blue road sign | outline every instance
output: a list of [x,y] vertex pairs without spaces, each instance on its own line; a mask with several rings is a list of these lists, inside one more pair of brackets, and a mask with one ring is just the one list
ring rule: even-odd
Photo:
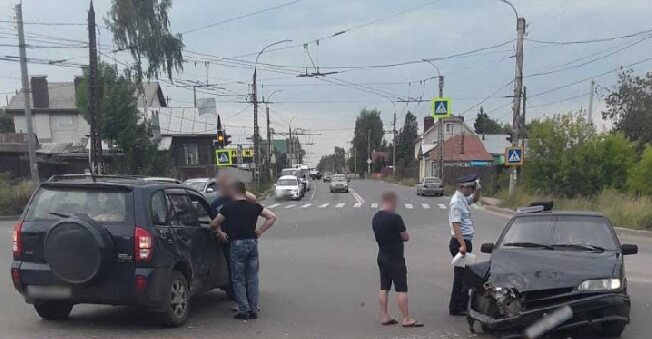
[[505,150],[505,164],[509,166],[522,166],[523,164],[524,157],[523,156],[523,148],[521,147],[507,147]]
[[435,97],[432,101],[432,116],[435,118],[444,118],[448,117],[452,115],[451,103],[451,99],[448,97]]

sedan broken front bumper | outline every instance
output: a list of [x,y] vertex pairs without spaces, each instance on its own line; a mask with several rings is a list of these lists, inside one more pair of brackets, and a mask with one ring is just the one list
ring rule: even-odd
[[630,304],[630,300],[629,296],[623,293],[607,293],[591,294],[566,302],[562,302],[544,307],[525,310],[521,311],[517,316],[502,318],[494,318],[473,309],[471,305],[474,296],[472,291],[472,293],[467,311],[467,319],[472,330],[475,322],[479,322],[485,330],[496,332],[509,331],[519,331],[531,325],[540,320],[547,315],[564,306],[569,305],[573,312],[573,317],[559,326],[557,330],[567,329],[595,323],[599,323],[607,321],[623,321],[629,324]]

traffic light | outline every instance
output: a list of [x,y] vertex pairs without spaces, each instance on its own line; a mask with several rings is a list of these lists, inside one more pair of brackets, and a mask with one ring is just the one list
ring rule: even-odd
[[224,137],[224,141],[223,142],[224,146],[227,146],[231,144],[232,143],[230,139],[231,139],[231,135],[228,134],[224,134],[223,137]]
[[217,133],[217,139],[215,144],[216,146],[216,148],[224,148],[225,144],[225,136],[224,131],[220,130],[218,130]]

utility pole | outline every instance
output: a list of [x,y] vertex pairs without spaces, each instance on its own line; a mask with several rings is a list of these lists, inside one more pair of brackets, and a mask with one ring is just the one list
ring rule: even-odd
[[371,157],[371,145],[370,143],[371,131],[372,130],[368,129],[367,137],[368,147],[368,151],[367,155],[368,159],[367,158],[368,168],[368,176],[372,175],[371,174],[371,162],[372,164]]
[[193,99],[194,107],[197,108],[197,86],[193,86]]
[[[439,120],[438,133],[438,150],[439,148],[438,157],[438,176],[443,183],[444,181],[444,160],[443,162],[444,156],[444,143],[443,122],[443,118]],[[438,77],[438,93],[439,97],[443,97],[444,76],[440,75]]]
[[396,137],[397,133],[396,126],[396,111],[394,112],[393,121],[393,176],[396,177]]
[[289,125],[289,132],[288,137],[289,135],[288,142],[288,167],[292,167],[292,160],[293,154],[292,147],[293,149],[292,130],[291,125]]
[[588,112],[588,122],[593,128],[593,101],[595,90],[595,80],[591,80],[590,89],[589,105]]
[[253,78],[253,97],[254,119],[254,147],[254,162],[255,166],[254,170],[254,174],[256,178],[256,187],[258,191],[260,184],[260,170],[259,147],[259,133],[258,120],[258,116],[257,85],[257,71],[258,70],[254,69]]
[[269,178],[270,182],[272,181],[273,177],[273,170],[271,160],[271,151],[272,147],[271,145],[272,141],[271,138],[270,121],[269,112],[269,108],[266,104],[266,116],[267,138],[267,156],[269,171]]
[[526,116],[526,112],[527,92],[525,85],[523,88],[522,109],[522,116],[520,120],[521,126],[520,130],[521,132],[521,145],[524,146],[525,144],[525,140],[526,134],[525,136],[526,128],[525,130],[526,121],[525,123]]
[[92,1],[91,1],[88,13],[89,58],[89,98],[88,102],[89,108],[90,126],[91,160],[90,169],[93,174],[102,174],[104,167],[102,152],[101,131],[100,91],[98,75],[97,48],[96,43],[96,36],[95,13]]
[[[523,81],[523,44],[526,22],[524,17],[517,17],[517,42],[516,59],[513,104],[513,125],[512,146],[514,147],[518,146],[520,119],[520,109]],[[510,176],[509,187],[509,191],[510,197],[514,192],[517,180],[518,172],[516,166],[512,166],[512,172]]]
[[33,130],[33,124],[31,110],[31,104],[29,95],[30,91],[28,71],[27,65],[23,26],[22,7],[21,3],[15,5],[15,10],[19,42],[19,50],[21,74],[22,89],[24,101],[24,109],[28,138],[28,154],[31,180],[35,181],[39,181],[38,167],[35,150],[35,138]]

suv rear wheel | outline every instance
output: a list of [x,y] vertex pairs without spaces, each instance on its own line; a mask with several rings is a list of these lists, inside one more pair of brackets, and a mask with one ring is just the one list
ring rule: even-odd
[[40,317],[50,320],[60,320],[67,319],[73,307],[73,304],[63,301],[43,301],[34,303],[35,308]]
[[187,321],[189,310],[190,293],[189,293],[187,280],[182,273],[178,271],[174,271],[168,289],[169,298],[166,311],[162,315],[162,321],[165,326],[174,327],[180,326]]

